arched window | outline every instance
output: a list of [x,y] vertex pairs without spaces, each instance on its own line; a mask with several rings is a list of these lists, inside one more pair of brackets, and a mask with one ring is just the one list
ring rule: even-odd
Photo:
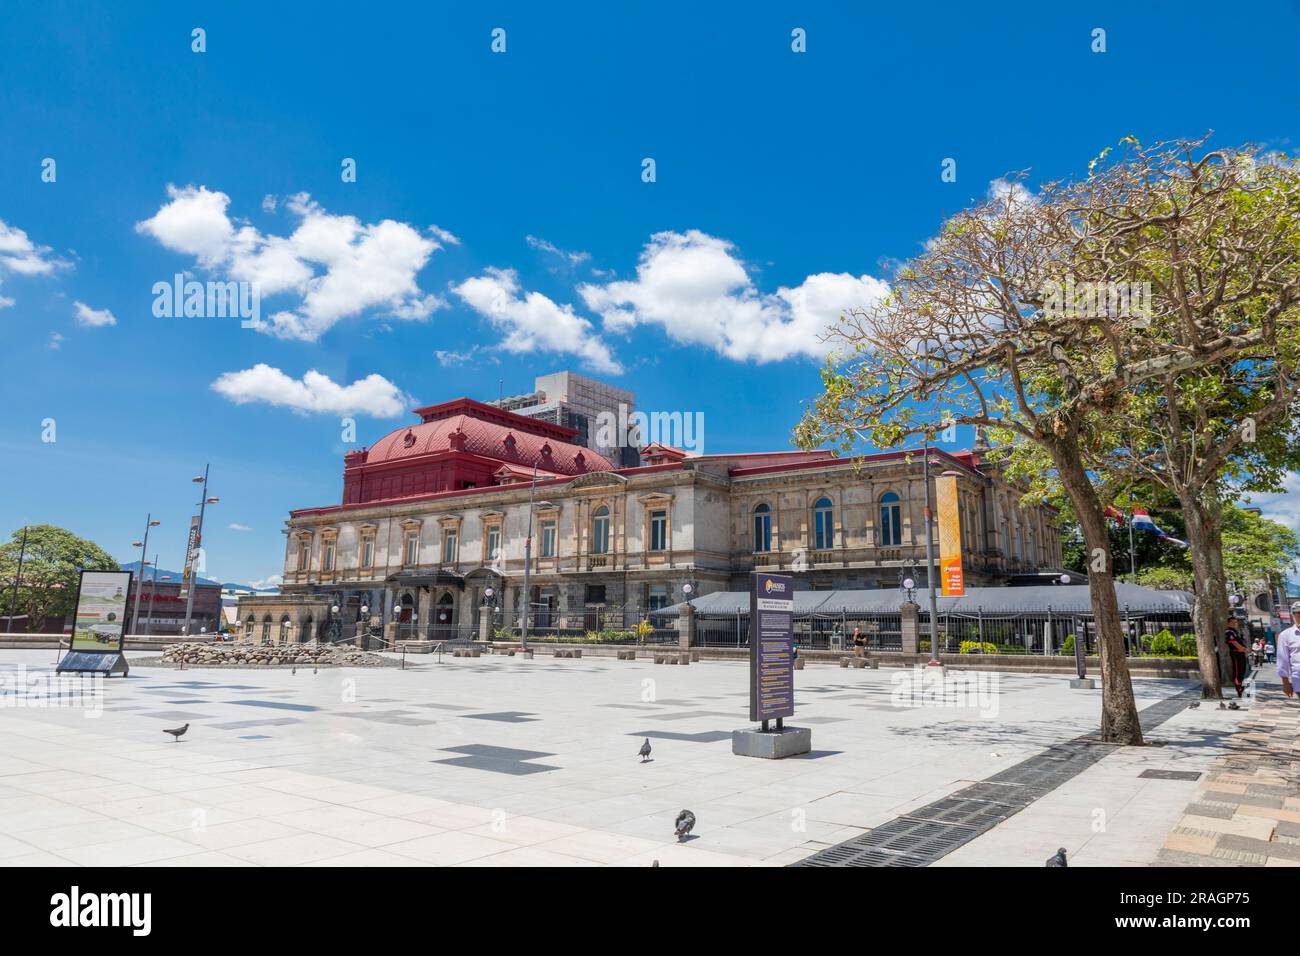
[[591,533],[591,554],[609,554],[610,524],[609,508],[602,505],[594,512]]
[[279,626],[279,632],[278,639],[279,643],[287,643],[288,631],[290,619],[287,614],[282,617]]
[[269,613],[265,614],[262,622],[261,641],[263,644],[269,643],[270,639],[271,617]]
[[814,545],[817,550],[829,549],[834,547],[833,507],[830,498],[822,497],[814,503]]
[[771,522],[770,507],[766,504],[760,504],[755,507],[753,514],[754,537],[752,549],[756,552],[769,552],[771,548]]
[[887,492],[880,498],[880,537],[882,546],[897,546],[901,544],[901,506],[899,496],[893,492]]

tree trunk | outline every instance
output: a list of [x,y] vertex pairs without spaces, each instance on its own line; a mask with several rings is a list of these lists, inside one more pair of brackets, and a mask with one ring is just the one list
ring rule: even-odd
[[1226,669],[1226,647],[1220,639],[1226,628],[1226,583],[1222,563],[1222,514],[1217,502],[1207,505],[1205,498],[1181,491],[1179,496],[1187,531],[1196,589],[1193,616],[1202,686],[1201,699],[1221,699],[1222,676]]
[[1088,580],[1093,617],[1096,629],[1102,685],[1101,739],[1106,742],[1142,746],[1143,738],[1126,657],[1124,635],[1114,583],[1114,572],[1109,533],[1101,503],[1081,462],[1073,441],[1063,441],[1052,446],[1052,455],[1064,488],[1069,496],[1081,526],[1087,551]]

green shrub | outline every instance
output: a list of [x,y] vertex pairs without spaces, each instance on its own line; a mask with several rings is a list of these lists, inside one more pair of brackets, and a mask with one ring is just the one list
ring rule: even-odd
[[998,650],[996,645],[989,642],[969,641],[961,641],[959,648],[959,654],[974,654],[978,653],[987,654],[997,654]]
[[922,640],[918,642],[918,651],[924,653],[929,653],[930,649],[930,640]]
[[1182,635],[1178,640],[1179,655],[1185,657],[1194,657],[1198,656],[1198,650],[1195,635]]
[[1166,628],[1154,636],[1151,641],[1150,651],[1153,656],[1162,657],[1170,657],[1179,656],[1178,639]]
[[1061,652],[1064,655],[1073,655],[1075,652],[1075,646],[1076,636],[1073,634],[1069,634],[1062,643]]

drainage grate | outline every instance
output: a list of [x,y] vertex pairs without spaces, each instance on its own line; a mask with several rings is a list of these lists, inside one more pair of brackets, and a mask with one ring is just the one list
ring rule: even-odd
[[[849,841],[818,852],[792,866],[925,867],[997,825],[1113,752],[1115,746],[1101,743],[1089,734],[1051,747],[991,777],[895,819]],[[1158,702],[1140,713],[1143,731],[1150,731],[1183,710],[1196,696],[1190,693]],[[1197,779],[1199,774],[1181,771],[1146,770],[1140,776],[1167,779]]]
[[1201,772],[1152,769],[1147,769],[1140,773],[1138,777],[1143,778],[1169,780],[1192,781],[1199,780],[1201,776]]
[[995,825],[1022,809],[1025,804],[1013,804],[994,802],[970,797],[965,790],[958,795],[943,799],[906,814],[905,818],[924,820],[951,825],[983,828],[987,825]]

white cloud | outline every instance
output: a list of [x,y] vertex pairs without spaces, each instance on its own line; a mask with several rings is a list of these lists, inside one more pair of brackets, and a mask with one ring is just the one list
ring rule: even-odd
[[274,574],[264,579],[248,582],[249,587],[260,590],[267,589],[277,589],[282,583],[284,577],[280,574]]
[[36,245],[21,228],[8,225],[0,219],[0,268],[22,275],[43,275],[61,267],[65,267],[69,264],[52,257],[50,247]]
[[10,297],[0,296],[0,309],[10,307],[14,305],[16,300]]
[[460,246],[462,240],[450,232],[436,225],[430,225],[426,230],[442,243],[447,245]]
[[526,241],[531,247],[558,257],[562,259],[571,265],[578,265],[591,259],[590,253],[584,252],[573,252],[562,249],[548,241],[531,235],[526,235]]
[[731,359],[764,362],[796,357],[825,358],[832,345],[818,340],[846,309],[867,307],[888,291],[887,283],[867,275],[856,276],[846,273],[820,273],[806,277],[797,287],[782,287],[772,294],[759,292],[731,243],[693,229],[685,233],[663,232],[653,235],[641,253],[635,280],[581,285],[578,290],[587,306],[601,315],[607,331],[623,331],[637,325],[658,324],[677,342],[705,345]]
[[115,326],[118,322],[109,309],[96,310],[79,301],[74,302],[75,317],[78,324],[84,327],[98,327]]
[[538,351],[574,354],[594,371],[620,375],[623,370],[589,320],[577,315],[571,306],[558,304],[541,293],[522,291],[515,270],[489,268],[482,276],[470,279],[452,287],[452,291],[506,335],[500,346],[508,351],[525,354]]
[[242,532],[246,532],[253,531],[251,527],[236,522],[232,522],[227,526],[231,530]]
[[[262,329],[283,338],[315,341],[337,322],[376,308],[398,319],[422,320],[447,304],[440,296],[421,292],[415,277],[443,242],[460,243],[443,229],[430,239],[411,226],[390,219],[364,226],[355,216],[330,214],[303,192],[286,198],[283,206],[300,221],[289,237],[264,234],[250,224],[233,221],[228,214],[230,197],[202,186],[168,187],[169,199],[152,218],[137,223],[135,228],[171,250],[195,257],[197,266],[235,280],[256,283],[263,298],[292,293],[301,299],[295,307],[273,313]],[[262,209],[275,208],[275,197],[266,197]]]
[[52,332],[48,343],[48,347],[53,350],[57,350],[61,347],[64,337],[60,332]]
[[499,364],[499,360],[493,355],[485,354],[488,350],[483,346],[476,344],[464,351],[446,350],[435,350],[434,354],[441,366],[446,367],[455,367],[468,365],[481,357],[494,364]]
[[222,374],[210,387],[238,405],[258,402],[291,409],[298,413],[341,414],[364,413],[381,419],[400,416],[412,403],[393,383],[375,373],[346,385],[337,384],[327,376],[314,370],[308,371],[301,380],[291,378],[279,369],[259,363],[251,368]]
[[1283,492],[1268,494],[1253,494],[1248,497],[1246,503],[1261,509],[1262,516],[1278,522],[1300,533],[1300,473],[1291,472],[1283,477]]

